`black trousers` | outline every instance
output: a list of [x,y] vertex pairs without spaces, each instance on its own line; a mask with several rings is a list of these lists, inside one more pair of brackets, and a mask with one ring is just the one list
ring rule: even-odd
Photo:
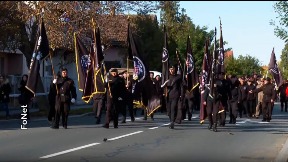
[[126,98],[125,104],[126,105],[122,107],[122,111],[123,119],[121,120],[125,120],[126,118],[127,111],[127,107],[128,107],[128,111],[132,121],[132,119],[133,119],[135,115],[134,116],[133,103],[132,97],[127,99]]
[[114,120],[113,121],[113,123],[114,127],[118,127],[119,111],[120,110],[122,110],[124,105],[125,105],[124,101],[119,101],[115,99],[116,100],[108,99],[107,100],[107,105],[105,121],[105,125],[109,125],[110,121]]
[[212,125],[216,123],[217,123],[217,118],[219,107],[220,101],[215,101],[213,102],[209,100],[207,102],[206,112],[207,110],[207,115],[209,122],[210,125]]
[[287,112],[287,102],[286,98],[280,98],[281,110],[282,112],[284,107],[285,108],[285,112]]
[[55,127],[59,127],[60,115],[62,116],[62,121],[63,127],[67,126],[68,122],[68,117],[70,109],[70,103],[66,102],[60,102],[58,103],[56,102],[57,105],[55,105],[55,120],[54,125]]
[[192,116],[193,109],[195,109],[196,105],[195,99],[193,98],[185,98],[185,106],[182,112],[183,114],[183,119],[187,118],[186,117],[186,113],[188,113],[188,120],[191,120]]
[[166,103],[167,109],[167,115],[169,116],[170,122],[173,122],[174,123],[176,119],[178,108],[178,102],[179,98],[169,98],[167,104]]
[[271,120],[272,112],[273,107],[274,103],[268,102],[267,101],[263,101],[262,103],[263,109],[263,119],[266,120]]
[[255,112],[256,108],[256,104],[255,100],[247,100],[247,112],[248,110],[247,115],[250,117],[252,117],[253,113],[254,115],[256,111]]
[[[226,100],[221,100],[220,103],[221,101],[221,106],[222,106],[224,111],[220,113],[218,113],[219,117],[220,125],[223,125],[224,126],[226,122],[226,111],[228,111],[228,101]],[[219,111],[219,106],[218,109]],[[219,105],[220,107],[220,104]]]
[[56,112],[55,107],[55,101],[53,102],[49,102],[49,107],[50,107],[48,115],[48,120],[51,121],[54,119],[55,119],[55,110]]
[[239,115],[241,119],[243,114],[249,115],[246,113],[248,113],[247,110],[248,112],[247,107],[247,102],[246,100],[242,101],[239,103]]
[[229,101],[230,105],[229,107],[229,111],[230,119],[232,119],[237,118],[238,112],[238,101]]

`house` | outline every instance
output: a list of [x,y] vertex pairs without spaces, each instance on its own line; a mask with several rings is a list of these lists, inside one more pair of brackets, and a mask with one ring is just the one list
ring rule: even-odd
[[[98,23],[103,25],[101,26],[99,25],[101,36],[101,40],[104,56],[105,54],[104,60],[107,71],[112,67],[117,68],[127,68],[127,57],[128,53],[127,46],[127,32],[128,22],[131,21],[131,27],[135,26],[132,20],[140,17],[136,15],[130,15],[128,20],[128,15],[102,15],[96,18]],[[77,104],[84,104],[81,98],[82,96],[82,91],[79,90],[77,70],[76,69],[75,55],[74,51],[63,49],[56,49],[53,54],[52,61],[48,58],[45,60],[44,65],[43,73],[42,77],[53,77],[52,65],[53,63],[53,67],[55,74],[56,74],[62,66],[67,68],[69,77],[75,81],[77,92]],[[157,17],[154,14],[147,17],[156,20]],[[130,62],[129,66],[130,68],[134,66]]]

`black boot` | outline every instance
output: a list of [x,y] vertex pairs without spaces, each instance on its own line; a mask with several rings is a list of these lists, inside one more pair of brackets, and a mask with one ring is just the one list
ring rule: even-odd
[[170,129],[174,129],[174,122],[171,122],[169,126]]
[[100,124],[100,118],[97,117],[96,120],[96,124]]
[[216,132],[217,132],[217,123],[214,123],[213,126],[213,131]]
[[209,123],[208,128],[210,131],[212,128],[212,124]]
[[233,122],[233,118],[234,117],[230,116],[229,124],[232,124]]
[[233,119],[232,124],[236,124],[236,117],[233,117]]

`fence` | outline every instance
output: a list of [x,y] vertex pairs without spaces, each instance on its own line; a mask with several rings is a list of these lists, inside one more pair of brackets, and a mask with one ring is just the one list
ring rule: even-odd
[[[18,96],[20,95],[20,91],[17,89],[20,87],[20,83],[22,76],[9,75],[7,76],[10,82],[11,88],[10,98],[9,109],[14,108],[19,108],[20,106],[18,102]],[[36,96],[44,95],[48,95],[50,87],[51,79],[52,81],[52,76],[44,76],[46,77],[41,77],[41,80],[44,87],[44,92],[42,93],[36,93]],[[33,102],[38,102],[35,100],[33,100]]]

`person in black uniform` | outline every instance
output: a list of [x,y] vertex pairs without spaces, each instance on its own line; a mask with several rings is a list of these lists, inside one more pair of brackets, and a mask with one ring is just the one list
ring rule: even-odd
[[240,83],[239,88],[240,92],[239,101],[240,101],[238,107],[239,105],[238,109],[239,107],[239,116],[241,119],[243,114],[247,115],[245,116],[248,117],[247,114],[248,116],[247,103],[247,97],[248,93],[247,88],[247,84],[244,77],[240,77],[239,79]]
[[[203,97],[204,100],[203,104],[206,105],[207,105],[207,115],[209,122],[209,124],[208,129],[211,130],[213,126],[213,131],[216,132],[217,132],[217,118],[220,106],[222,106],[223,110],[225,110],[225,103],[222,102],[225,101],[226,101],[227,104],[227,98],[225,95],[230,92],[227,92],[227,88],[228,88],[226,84],[221,77],[224,74],[219,72],[218,77],[219,78],[215,78],[213,86],[214,91],[210,93],[210,87],[205,89]],[[224,123],[223,122],[223,118],[221,121],[220,119],[220,124]],[[225,119],[224,117],[224,121],[225,123]]]
[[118,128],[118,124],[119,110],[123,110],[123,108],[125,105],[124,99],[126,90],[124,78],[119,77],[117,69],[113,69],[110,71],[111,75],[112,76],[108,75],[106,81],[107,95],[106,100],[107,98],[105,124],[101,127],[108,128],[109,128],[109,124],[112,119],[113,121],[114,128]]
[[219,87],[218,88],[219,92],[221,96],[221,104],[218,106],[221,106],[223,109],[223,111],[219,113],[219,118],[220,126],[225,126],[226,122],[226,111],[230,111],[228,109],[228,101],[231,97],[231,93],[230,89],[231,85],[231,82],[227,81],[225,78],[225,73],[222,72],[218,74],[218,79],[221,83]]
[[[152,72],[150,72],[149,75],[154,87],[153,87],[156,91],[156,80],[154,78],[154,73]],[[143,120],[147,120],[147,111],[145,107],[143,110],[144,117]],[[152,112],[150,116],[152,121],[154,120],[154,111],[153,114]],[[144,95],[145,96],[145,94],[141,94]],[[143,101],[146,102],[148,101]],[[145,98],[147,97],[143,97]],[[146,103],[145,105],[147,105]]]
[[240,102],[239,99],[239,87],[240,83],[238,79],[235,75],[232,75],[230,81],[231,79],[231,90],[230,88],[231,93],[231,97],[229,101],[230,103],[229,111],[230,119],[229,124],[236,124],[236,120],[238,113],[238,103]]
[[128,73],[126,69],[123,73],[123,78],[125,82],[126,91],[124,92],[126,92],[124,102],[125,100],[125,104],[126,103],[122,113],[123,115],[122,123],[126,123],[126,107],[127,105],[128,109],[131,119],[132,122],[136,121],[135,120],[133,108],[133,102],[132,85],[132,78],[130,78]]
[[257,92],[263,91],[263,99],[262,103],[263,109],[263,120],[261,121],[265,121],[270,122],[271,118],[272,111],[272,107],[276,98],[276,92],[275,85],[271,83],[271,78],[267,77],[263,86],[254,90],[250,90],[249,93],[259,93]]
[[168,91],[167,98],[167,102],[166,107],[167,105],[167,113],[170,119],[170,123],[171,122],[169,126],[170,129],[174,129],[174,124],[176,119],[178,107],[178,102],[183,98],[184,100],[184,96],[182,96],[181,95],[183,91],[182,84],[182,78],[180,75],[176,74],[176,69],[177,65],[172,65],[169,69],[170,74],[169,77],[168,81],[165,82],[161,87],[167,86]]
[[[190,93],[187,89],[187,80],[185,80],[183,84],[183,89],[185,92],[184,104],[184,108],[182,112],[183,117],[182,118],[182,119],[186,119],[186,113],[188,113],[188,121],[191,121],[192,115],[193,110],[195,110],[196,104],[196,91],[200,89],[198,89],[194,88]],[[187,79],[187,74],[186,77]]]
[[61,71],[61,78],[54,79],[53,82],[55,85],[56,83],[56,87],[59,88],[58,95],[57,94],[56,98],[55,111],[56,109],[55,116],[55,121],[52,127],[51,128],[55,129],[59,129],[60,113],[62,116],[62,123],[64,128],[67,129],[68,119],[68,117],[70,109],[70,102],[73,103],[75,103],[76,97],[77,97],[76,90],[74,83],[74,81],[70,78],[68,76],[68,71],[66,68],[62,68]]
[[[48,115],[48,120],[51,125],[55,120],[55,109],[56,97],[59,90],[59,88],[55,86],[57,85],[53,83],[53,81],[55,78],[51,80],[49,92],[48,96],[49,106],[50,107]],[[56,79],[61,77],[60,70],[57,74]]]
[[[255,114],[255,110],[253,109],[256,109],[256,98],[257,94],[252,93],[248,93],[247,96],[247,108],[248,112],[247,113],[249,118],[250,118],[254,115],[252,114]],[[253,83],[253,82],[252,78],[249,78],[247,82],[247,91],[253,90],[257,88],[256,87]]]
[[277,95],[279,92],[280,96],[280,101],[281,111],[282,113],[285,106],[285,112],[287,112],[287,102],[286,89],[288,86],[288,80],[282,82],[284,83],[280,85],[277,91]]

